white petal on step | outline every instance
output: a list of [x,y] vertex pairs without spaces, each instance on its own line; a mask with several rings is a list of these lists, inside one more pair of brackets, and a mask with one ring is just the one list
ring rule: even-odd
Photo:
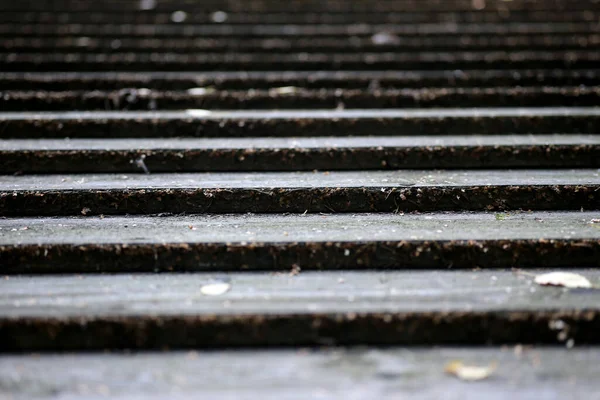
[[487,366],[480,366],[466,365],[460,361],[452,361],[446,365],[445,372],[453,375],[464,381],[477,381],[485,379],[492,375],[496,368],[495,362]]
[[542,274],[536,276],[534,280],[537,284],[545,286],[560,286],[568,288],[591,288],[592,286],[591,282],[585,277],[581,275],[573,273],[567,272],[553,272],[551,273]]
[[230,283],[220,282],[215,282],[217,283],[212,283],[201,286],[200,292],[204,295],[209,296],[217,296],[222,295],[229,291],[231,287]]

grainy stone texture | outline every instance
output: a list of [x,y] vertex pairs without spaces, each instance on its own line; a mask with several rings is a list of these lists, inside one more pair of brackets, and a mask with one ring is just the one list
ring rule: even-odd
[[416,135],[515,134],[582,133],[593,134],[600,131],[600,109],[593,107],[549,107],[545,108],[496,108],[404,110],[398,109],[368,110],[286,110],[272,111],[256,110],[224,111],[196,110],[153,112],[132,111],[92,112],[0,113],[0,138],[100,138],[233,137],[356,136],[374,135],[383,136]]
[[498,213],[401,215],[395,214],[323,215],[224,215],[137,217],[22,218],[0,220],[0,274],[29,273],[159,271],[184,270],[188,271],[225,270],[238,271],[247,269],[288,270],[297,266],[306,269],[356,269],[377,268],[392,269],[425,268],[560,267],[597,266],[600,259],[600,230],[594,221],[600,215],[596,212],[551,213]]
[[[3,282],[0,297],[0,350],[12,350],[133,348],[251,346],[342,344],[406,344],[565,343],[569,338],[578,343],[597,343],[600,326],[599,290],[569,290],[535,286],[531,277],[509,271],[449,272],[408,272],[327,273],[267,274],[126,275],[71,277],[13,277]],[[205,296],[200,293],[201,286],[216,279],[228,281],[232,290],[221,296]],[[578,271],[597,283],[600,276],[596,270]]]
[[516,75],[514,71],[504,70],[404,71],[302,71],[226,72],[168,72],[163,71],[135,72],[0,72],[0,82],[4,90],[89,90],[90,86],[97,90],[120,90],[132,94],[139,91],[124,88],[146,88],[158,90],[184,90],[201,87],[225,90],[258,89],[269,89],[285,87],[297,87],[309,89],[390,89],[457,86],[462,87],[499,87],[522,86],[567,86],[582,85],[591,86],[600,84],[600,73],[594,69],[576,70],[521,69]]
[[493,88],[435,88],[413,89],[376,89],[368,91],[361,89],[350,90],[346,89],[309,89],[289,87],[263,90],[218,91],[213,88],[192,88],[185,91],[162,91],[140,92],[135,89],[114,91],[71,91],[67,92],[27,91],[5,91],[0,98],[0,106],[3,111],[19,111],[25,109],[32,111],[70,110],[74,109],[103,111],[108,109],[123,110],[171,110],[204,108],[213,110],[218,109],[324,109],[340,107],[355,109],[457,107],[534,107],[560,106],[566,104],[573,106],[597,106],[600,87],[541,87]]
[[234,171],[366,170],[374,169],[422,168],[448,168],[581,167],[600,167],[600,135],[536,135],[384,137],[324,138],[289,138],[179,139],[24,139],[0,140],[0,172],[8,174],[41,173],[101,173],[128,172],[132,173]]
[[[6,176],[0,183],[0,215],[8,216],[29,215],[74,215],[184,213],[206,213],[357,212],[467,211],[542,210],[594,210],[600,208],[600,175],[597,169],[580,169],[576,170],[527,170],[431,171],[403,170],[395,171],[260,173],[222,173],[119,175],[90,175]],[[140,159],[140,169],[145,166]]]
[[[496,348],[371,348],[357,349],[301,350],[202,351],[122,354],[56,354],[0,357],[0,389],[16,400],[86,398],[109,396],[114,399],[185,399],[195,397],[200,393],[210,398],[229,399],[286,399],[328,398],[357,400],[366,398],[393,399],[416,396],[428,400],[460,400],[484,398],[492,400],[514,399],[519,400],[557,400],[567,398],[594,398],[600,396],[596,379],[600,372],[600,353],[597,347],[568,349],[524,346]],[[498,362],[498,368],[489,379],[475,383],[463,382],[442,372],[445,364],[454,360],[462,360],[466,363],[480,365]]]

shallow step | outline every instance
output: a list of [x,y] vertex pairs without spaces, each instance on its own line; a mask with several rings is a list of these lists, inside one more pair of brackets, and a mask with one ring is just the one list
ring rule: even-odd
[[219,91],[213,88],[192,88],[185,91],[151,91],[147,90],[91,91],[46,92],[36,91],[10,91],[0,92],[0,106],[3,111],[17,111],[100,110],[174,110],[203,108],[212,110],[221,109],[303,109],[351,108],[356,109],[456,107],[537,107],[560,106],[567,104],[572,107],[596,106],[600,97],[600,86],[588,87],[565,87],[432,88],[420,89],[386,89],[374,88],[370,90],[358,89],[307,89],[295,87],[285,87],[266,90],[232,91]]
[[586,10],[499,10],[495,9],[471,10],[436,10],[386,11],[374,9],[354,12],[350,6],[343,10],[329,10],[318,13],[312,10],[293,13],[287,12],[274,12],[255,10],[226,12],[216,8],[212,11],[207,10],[186,14],[181,22],[173,22],[173,11],[159,10],[150,13],[137,9],[126,9],[119,12],[112,10],[80,10],[49,12],[48,10],[38,11],[3,11],[0,15],[0,23],[14,23],[20,20],[22,24],[40,23],[47,24],[63,24],[67,23],[90,24],[118,23],[123,24],[224,24],[304,24],[395,23],[410,24],[433,23],[486,23],[509,22],[591,22],[598,18],[599,12],[591,8]]
[[220,24],[216,25],[198,24],[189,25],[167,24],[103,24],[99,25],[85,24],[62,24],[58,25],[36,24],[0,24],[0,37],[26,36],[33,37],[64,36],[75,35],[86,37],[110,37],[114,38],[135,37],[202,37],[206,38],[227,37],[243,38],[256,37],[330,37],[369,36],[384,32],[390,35],[416,37],[425,35],[429,36],[484,35],[509,35],[513,34],[528,35],[551,34],[587,34],[598,32],[599,22],[572,22],[552,23],[531,22],[471,23],[460,24],[450,23],[415,24],[344,24],[340,25],[318,24],[250,24],[236,25]]
[[27,273],[160,271],[243,270],[247,269],[278,270],[299,267],[305,269],[383,268],[388,269],[425,268],[563,267],[600,266],[600,233],[599,212],[512,212],[508,213],[397,214],[217,215],[97,217],[11,218],[0,219],[0,272],[4,274]]
[[[312,212],[390,212],[465,210],[581,210],[600,209],[600,172],[596,169],[558,170],[537,170],[418,170],[330,172],[294,172],[139,174],[133,175],[101,174],[4,176],[0,183],[0,215],[73,215],[177,213]],[[143,157],[135,161],[141,170],[147,168]]]
[[519,168],[600,167],[600,135],[495,135],[399,137],[238,138],[180,139],[26,139],[0,140],[0,174],[18,174],[148,172],[270,171],[403,169],[445,168]]
[[392,89],[434,87],[491,87],[514,86],[592,86],[600,84],[600,72],[594,69],[586,70],[571,69],[567,70],[521,69],[520,70],[420,71],[289,71],[233,72],[135,72],[0,72],[0,84],[4,90],[88,90],[92,87],[96,90],[120,90],[126,88],[145,88],[165,90],[184,90],[201,87],[225,90],[256,89],[267,89],[287,87],[294,87],[310,89],[335,89],[339,88],[356,89]]
[[135,53],[130,52],[80,53],[0,53],[0,63],[4,71],[36,71],[42,69],[46,71],[102,71],[108,69],[127,71],[146,71],[150,70],[181,71],[189,70],[200,71],[262,71],[268,69],[291,70],[353,70],[386,69],[409,70],[485,69],[550,68],[595,68],[600,61],[600,53],[596,51],[575,50],[571,51],[535,51],[488,51],[432,52],[366,52],[362,53],[302,52],[294,52],[283,54],[274,54],[270,52],[236,53],[227,54],[211,52],[197,52],[192,54],[170,53]]
[[576,34],[567,36],[552,34],[529,35],[477,36],[468,35],[440,37],[400,37],[383,32],[368,36],[363,35],[349,38],[311,38],[297,37],[229,38],[148,38],[126,37],[119,39],[100,37],[83,37],[79,35],[67,35],[56,38],[17,36],[4,39],[4,50],[15,52],[67,52],[90,53],[106,50],[114,51],[147,53],[159,51],[190,53],[201,51],[220,52],[226,53],[234,51],[251,52],[268,51],[272,53],[281,53],[297,51],[308,51],[313,52],[327,50],[338,52],[354,52],[365,51],[369,52],[402,51],[449,50],[460,51],[484,49],[491,50],[528,50],[541,49],[554,50],[559,49],[564,51],[597,48],[600,44],[600,34]]
[[[527,399],[587,398],[599,395],[596,378],[600,373],[600,350],[596,347],[572,348],[515,346],[506,348],[443,347],[434,349],[390,348],[275,350],[240,350],[145,353],[12,355],[0,357],[0,385],[11,399],[45,399],[108,396],[114,399],[127,399],[138,396],[148,399],[191,398],[202,392],[214,399],[303,399],[311,398],[354,399],[372,398],[383,399],[396,399],[400,396],[411,397],[417,390],[421,399],[432,400],[442,399],[457,400],[476,398],[499,400],[509,397],[516,400]],[[444,373],[444,366],[457,360],[476,365],[487,365],[497,362],[497,369],[488,380],[475,384],[461,381]]]
[[[544,133],[576,133],[595,134],[600,132],[600,107],[566,107],[524,108],[513,108],[401,109],[301,110],[264,110],[212,111],[204,109],[193,109],[181,111],[45,112],[10,112],[0,113],[0,138],[89,138],[212,137],[255,137],[276,136],[283,137],[306,136],[359,136],[438,135]],[[145,91],[134,91],[132,96],[144,95]]]
[[17,3],[7,3],[2,5],[3,10],[19,10],[26,11],[55,9],[55,11],[64,11],[75,12],[99,10],[116,12],[135,11],[155,12],[162,10],[174,11],[183,9],[189,12],[210,11],[220,10],[245,12],[249,11],[264,12],[318,11],[339,12],[388,12],[392,11],[405,12],[414,10],[432,12],[437,12],[450,10],[459,11],[471,11],[479,9],[506,11],[533,10],[565,11],[576,10],[593,10],[596,4],[595,0],[579,0],[575,2],[568,0],[538,0],[485,2],[482,7],[474,4],[472,0],[459,0],[451,1],[447,0],[425,1],[415,0],[393,1],[380,1],[375,4],[369,4],[344,0],[313,0],[309,1],[303,0],[288,1],[283,3],[279,0],[256,0],[251,2],[239,0],[215,0],[199,2],[191,2],[184,0],[162,0],[158,2],[144,2],[137,0],[124,1],[118,0],[105,1],[100,3],[92,0],[63,0],[58,2],[49,0],[25,0]]
[[[542,343],[598,343],[600,324],[599,292],[595,290],[566,290],[559,288],[534,286],[531,277],[509,271],[370,272],[302,273],[298,275],[260,273],[219,276],[200,274],[144,275],[100,275],[81,277],[11,277],[3,282],[0,297],[0,350],[15,351],[133,348],[306,345],[333,344],[429,344]],[[207,296],[202,294],[201,287],[226,280],[231,289],[223,295]],[[600,271],[580,271],[596,283],[600,278]]]

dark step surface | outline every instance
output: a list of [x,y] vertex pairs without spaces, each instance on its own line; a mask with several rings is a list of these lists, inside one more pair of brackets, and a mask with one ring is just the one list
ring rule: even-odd
[[[349,212],[389,212],[473,210],[572,210],[600,208],[600,175],[597,169],[577,169],[573,170],[441,170],[437,171],[421,170],[329,172],[225,173],[138,174],[131,176],[112,174],[85,175],[5,176],[0,183],[0,215],[69,215],[90,214],[216,213]],[[143,168],[145,160],[139,159],[137,163]]]
[[67,11],[61,10],[56,12],[42,11],[3,11],[0,15],[0,23],[10,24],[20,20],[24,24],[116,24],[228,24],[346,24],[387,23],[410,24],[437,23],[487,23],[512,22],[594,22],[600,15],[600,10],[517,10],[502,12],[495,10],[476,10],[458,11],[454,10],[424,11],[420,10],[384,12],[372,9],[355,12],[351,10],[317,12],[311,11],[296,13],[282,11],[274,12],[255,10],[240,12],[226,12],[216,8],[211,11],[205,10],[186,14],[184,20],[180,22],[173,21],[173,11],[164,10],[157,12],[147,13],[136,10],[117,12],[109,10],[95,11]]
[[597,32],[600,22],[566,22],[549,24],[537,22],[531,23],[509,23],[462,24],[452,23],[411,25],[407,24],[351,24],[335,25],[313,24],[308,25],[278,24],[211,25],[199,24],[194,25],[144,24],[129,25],[125,24],[105,24],[99,25],[77,24],[62,24],[58,25],[34,24],[0,25],[0,36],[5,37],[25,36],[40,37],[77,35],[87,37],[111,37],[115,38],[132,37],[202,37],[206,38],[219,37],[241,38],[245,40],[251,37],[330,37],[371,36],[382,32],[402,37],[474,35],[493,36],[507,34],[531,35],[548,34],[588,34]]
[[[113,275],[77,277],[13,277],[3,282],[3,290],[0,294],[0,349],[16,351],[135,348],[306,345],[333,344],[415,344],[564,343],[571,338],[577,344],[598,343],[600,324],[599,291],[534,286],[531,278],[508,271],[488,271],[468,272],[452,271],[414,272],[365,272],[278,274],[184,275]],[[216,278],[230,282],[231,290],[221,296],[205,296],[199,291],[203,285],[214,282]],[[597,283],[600,273],[595,270],[578,271]]]
[[598,4],[596,0],[579,0],[575,2],[568,0],[530,0],[475,2],[471,0],[430,0],[426,1],[416,0],[391,0],[379,1],[375,5],[361,1],[355,2],[350,2],[346,0],[294,0],[283,3],[279,0],[257,0],[250,2],[242,0],[214,0],[199,2],[192,0],[162,0],[155,2],[141,2],[137,0],[114,0],[99,2],[91,0],[26,0],[16,3],[3,3],[2,10],[12,10],[29,11],[34,10],[47,11],[51,9],[73,12],[97,10],[103,10],[116,12],[137,11],[145,11],[154,12],[162,10],[176,11],[183,8],[192,12],[204,10],[230,10],[241,11],[258,10],[290,12],[302,11],[317,12],[328,11],[335,12],[352,10],[352,12],[377,11],[385,12],[394,11],[405,12],[415,10],[434,12],[446,10],[468,11],[485,9],[499,11],[506,10],[510,11],[519,10],[550,10],[554,11],[573,10],[595,10]]
[[316,52],[326,50],[341,52],[356,52],[363,51],[372,52],[441,50],[445,51],[452,50],[456,51],[475,50],[530,50],[539,49],[572,51],[577,49],[596,48],[600,45],[600,35],[587,33],[577,34],[567,36],[559,34],[522,35],[516,34],[497,36],[475,36],[467,35],[435,37],[400,37],[384,32],[369,36],[360,35],[349,38],[302,38],[273,36],[264,38],[191,38],[187,39],[126,37],[121,39],[83,37],[79,35],[67,35],[57,38],[18,36],[4,39],[5,51],[21,52],[53,52],[57,51],[68,52],[90,53],[106,50],[117,52],[137,52],[141,54],[159,51],[189,53],[201,51],[221,52],[225,53],[234,51],[255,52],[268,51],[274,53],[285,53],[295,51],[309,51]]
[[429,214],[229,215],[145,216],[106,217],[0,218],[0,260],[3,274],[28,273],[160,271],[245,270],[251,269],[288,270],[295,265],[305,269],[348,269],[383,268],[388,269],[433,268],[553,267],[600,266],[600,212],[585,212],[435,213]]
[[32,91],[10,91],[0,92],[0,106],[3,111],[20,111],[24,109],[31,111],[72,110],[174,110],[203,108],[212,110],[225,109],[317,109],[338,108],[357,109],[455,107],[544,107],[568,104],[572,107],[596,106],[600,98],[600,86],[586,87],[572,87],[464,88],[384,89],[375,88],[367,91],[363,89],[306,89],[294,87],[283,87],[266,90],[232,91],[222,91],[211,88],[196,87],[183,91],[122,90],[109,92],[103,91],[52,92]]
[[0,63],[5,71],[36,71],[41,68],[47,71],[104,71],[109,70],[132,71],[150,71],[154,70],[175,71],[237,71],[241,70],[258,71],[271,69],[290,70],[358,70],[381,69],[412,70],[483,69],[488,68],[492,69],[555,68],[559,69],[578,68],[596,68],[600,62],[600,52],[577,50],[567,52],[555,51],[532,51],[511,52],[501,51],[455,52],[411,52],[359,53],[355,54],[326,52],[273,54],[269,52],[224,54],[220,53],[198,52],[191,54],[167,53],[114,53],[110,52],[85,54],[77,53],[0,53]]
[[12,112],[0,113],[0,138],[86,138],[217,137],[226,138],[236,137],[355,136],[375,135],[384,136],[413,135],[431,135],[563,133],[577,133],[594,134],[600,131],[600,107],[563,107],[529,108],[517,108],[399,109],[297,110],[234,110],[214,111],[203,109],[193,109],[181,111],[45,112]]
[[[517,346],[498,348],[465,347],[417,348],[309,349],[289,350],[203,351],[122,354],[53,354],[0,357],[0,386],[13,400],[88,398],[108,396],[113,399],[190,399],[201,393],[213,399],[283,399],[334,398],[353,400],[370,398],[389,399],[415,396],[427,400],[461,400],[483,398],[494,400],[512,399],[519,400],[555,400],[569,398],[594,398],[600,396],[596,381],[600,371],[600,352],[597,347],[563,348]],[[464,382],[444,373],[444,366],[455,360],[463,360],[466,364],[486,365],[497,361],[498,367],[490,379],[478,383]]]
[[[391,58],[390,54],[396,52],[406,54],[406,60],[411,53],[416,57],[422,52],[443,52],[448,58],[452,52],[461,53],[485,51],[507,53],[507,57],[512,57],[512,53],[520,53],[539,50],[546,51],[562,50],[567,58],[571,52],[600,49],[600,44],[597,36],[593,40],[586,37],[574,35],[559,39],[544,37],[502,39],[497,37],[481,38],[475,41],[468,37],[433,38],[428,40],[420,40],[413,38],[402,40],[389,39],[387,43],[378,43],[387,39],[383,36],[375,35],[369,38],[343,39],[324,39],[306,38],[294,40],[280,39],[276,37],[243,41],[227,39],[198,39],[192,40],[180,39],[82,39],[76,36],[72,39],[35,39],[24,37],[14,40],[4,40],[5,50],[10,52],[7,58],[16,59],[13,54],[23,54],[22,58],[41,57],[45,54],[59,53],[65,58],[73,58],[72,54],[78,54],[80,60],[89,55],[82,63],[94,57],[110,57],[111,62],[119,62],[119,58],[126,57],[136,63],[135,58],[155,58],[196,57],[203,52],[210,53],[214,60],[238,51],[244,53],[244,57],[250,57],[255,53],[261,56],[267,54],[271,56],[295,53],[310,60],[323,59],[323,53],[330,52],[343,61],[339,65],[349,70],[345,63],[358,58],[360,53],[367,53],[368,60],[375,64],[373,68],[357,67],[358,70],[373,70],[380,64]],[[557,57],[546,65],[536,66],[541,63],[533,59],[535,68],[552,68],[554,62],[562,61]],[[527,65],[512,64],[513,69],[526,69]],[[463,65],[467,71],[476,68],[465,63]],[[308,69],[300,62],[297,67],[301,70]],[[425,63],[425,69],[436,70]],[[55,55],[56,62],[62,61]],[[440,65],[449,65],[440,61]],[[267,65],[263,70],[270,69]],[[576,65],[570,69],[577,69]]]
[[412,168],[519,168],[600,167],[600,136],[596,135],[507,135],[364,137],[269,138],[147,139],[24,139],[0,140],[0,173],[8,174],[93,173],[127,172],[131,173],[245,171],[357,170]]
[[600,84],[600,72],[594,69],[584,70],[573,69],[560,70],[537,69],[533,70],[521,69],[520,70],[422,71],[313,71],[207,72],[74,72],[0,72],[0,82],[4,90],[91,90],[116,90],[140,88],[147,88],[161,90],[184,90],[201,87],[225,90],[260,89],[268,89],[286,87],[294,87],[312,89],[401,89],[405,88],[422,89],[426,87],[476,87],[531,86],[596,86]]

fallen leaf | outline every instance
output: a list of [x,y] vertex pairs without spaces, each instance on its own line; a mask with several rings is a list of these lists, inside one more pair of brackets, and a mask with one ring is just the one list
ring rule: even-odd
[[291,86],[286,86],[288,87],[279,87],[270,89],[269,92],[273,93],[274,94],[281,94],[279,95],[286,94],[295,94],[298,90],[299,92],[299,88]]
[[223,282],[217,282],[213,283],[207,284],[201,287],[200,291],[203,295],[210,296],[217,296],[222,295],[230,290],[231,286],[229,283]]
[[299,265],[295,264],[293,264],[290,272],[290,276],[295,276],[299,275],[301,271],[301,267]]
[[186,110],[185,111],[186,115],[190,116],[191,117],[198,117],[200,118],[212,115],[212,111],[204,109],[188,109]]
[[492,373],[496,370],[497,364],[494,362],[487,366],[481,366],[467,365],[460,361],[452,361],[446,365],[445,370],[446,373],[453,375],[464,381],[477,381],[485,379],[492,375]]
[[387,45],[396,44],[400,42],[400,38],[397,36],[387,32],[380,32],[375,34],[371,37],[371,39],[372,43],[376,45]]
[[581,275],[573,273],[565,272],[552,272],[544,274],[537,275],[534,280],[537,284],[544,286],[559,286],[569,288],[592,288],[591,282],[585,277]]
[[499,221],[502,221],[506,219],[506,214],[495,214],[495,219]]
[[193,88],[187,89],[187,93],[192,96],[202,96],[214,93],[216,92],[216,89],[212,87],[195,87],[197,88]]

